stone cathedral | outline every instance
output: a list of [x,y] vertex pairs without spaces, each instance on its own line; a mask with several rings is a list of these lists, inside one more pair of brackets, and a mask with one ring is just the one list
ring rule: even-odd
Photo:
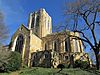
[[59,64],[73,64],[75,60],[80,59],[84,61],[85,59],[86,61],[88,56],[86,52],[85,54],[83,48],[82,44],[82,40],[72,39],[72,37],[68,37],[68,35],[67,34],[80,37],[79,33],[69,31],[69,30],[64,31],[60,32],[57,32],[53,33],[52,30],[52,19],[49,15],[45,10],[46,9],[41,9],[37,11],[36,12],[30,13],[28,21],[28,26],[26,27],[23,25],[20,26],[14,34],[11,39],[11,49],[12,51],[16,51],[20,53],[21,53],[22,59],[22,65],[26,65],[30,67],[52,67],[56,68]]

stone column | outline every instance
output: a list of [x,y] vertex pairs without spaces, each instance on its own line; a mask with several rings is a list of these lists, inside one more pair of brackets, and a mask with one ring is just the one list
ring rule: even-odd
[[80,52],[80,47],[79,40],[77,40],[77,44],[78,52]]
[[24,61],[25,57],[24,59],[25,54],[25,50],[26,44],[26,36],[24,36],[24,40],[22,53],[22,66],[24,65]]
[[[30,46],[28,59],[28,67],[30,67],[31,59],[31,55],[32,47],[31,49],[31,42],[29,44],[30,44],[29,46]],[[32,37],[32,30],[30,30],[30,40],[29,38],[30,42]]]
[[[31,59],[31,52],[29,52],[28,64],[28,67],[30,67]],[[31,51],[31,50],[30,49],[30,51]]]
[[[71,51],[69,52],[75,52],[75,48],[74,50],[75,45],[74,47],[75,42],[73,38],[71,36],[70,38],[70,47]],[[70,35],[74,35],[74,32],[70,32]]]
[[50,17],[49,22],[50,20],[49,24],[50,22],[49,27],[49,32],[52,33],[52,20],[50,16],[49,19]]
[[60,51],[61,53],[63,49],[62,48],[62,41],[61,44],[60,43],[61,46]]
[[12,49],[10,50],[15,51],[16,44],[18,36],[17,36],[14,41],[13,44]]
[[32,19],[32,13],[30,13],[29,19],[28,28],[31,29]]
[[64,51],[62,52],[66,52],[65,47],[65,41],[63,41],[63,49]]
[[80,50],[80,52],[84,52],[83,49],[83,45],[81,40],[79,40]]
[[73,49],[74,51],[72,52],[77,52],[76,49],[76,40],[75,39],[71,39],[73,40]]
[[[76,52],[80,52],[80,48],[79,39],[76,39],[75,42],[77,51],[76,49]],[[76,32],[75,35],[75,36],[80,37],[79,35],[80,34]]]
[[37,14],[35,12],[34,17],[34,27],[35,31],[37,29],[36,26],[37,21],[36,17],[37,19]]

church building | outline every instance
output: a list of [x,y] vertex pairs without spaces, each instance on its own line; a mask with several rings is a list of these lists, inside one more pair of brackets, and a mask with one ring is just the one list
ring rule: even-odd
[[85,52],[84,54],[84,49],[82,43],[82,41],[77,39],[73,39],[73,38],[68,36],[68,35],[72,35],[75,36],[80,37],[80,34],[76,32],[72,32],[68,30],[60,32],[52,32],[52,19],[49,15],[45,10],[46,9],[41,9],[35,12],[31,13],[30,13],[28,22],[28,26],[26,27],[23,25],[21,25],[13,35],[11,39],[11,49],[12,51],[16,51],[20,53],[21,53],[22,59],[22,65],[26,65],[30,67],[52,67],[56,68],[59,64],[73,64],[75,60],[79,59],[86,60],[87,60],[88,55]]

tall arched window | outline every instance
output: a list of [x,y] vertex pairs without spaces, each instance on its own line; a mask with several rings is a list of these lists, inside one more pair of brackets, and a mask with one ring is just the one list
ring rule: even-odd
[[45,50],[47,50],[47,44],[45,44]]
[[59,37],[56,41],[57,45],[57,50],[59,53],[60,49],[60,40]]
[[70,51],[70,38],[67,37],[65,40],[65,51]]
[[57,51],[57,44],[55,40],[54,43],[54,51]]
[[34,16],[32,17],[31,28],[34,28],[34,18],[35,20]]
[[22,34],[20,34],[17,39],[16,43],[15,50],[16,51],[20,53],[22,52],[23,48],[24,38]]
[[69,40],[65,39],[65,51],[68,51],[68,41]]

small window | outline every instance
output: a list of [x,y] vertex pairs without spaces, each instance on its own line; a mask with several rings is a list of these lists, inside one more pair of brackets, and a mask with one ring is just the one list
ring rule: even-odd
[[67,42],[68,44],[68,39],[65,39],[65,51],[68,51],[68,45]]
[[47,44],[45,44],[45,50],[47,50]]
[[34,54],[34,59],[36,59],[36,56]]
[[64,60],[68,60],[68,55],[67,57],[66,55]]
[[84,57],[82,56],[81,55],[80,60],[84,60]]
[[45,58],[48,58],[48,54],[45,54]]
[[57,44],[55,40],[54,42],[54,51],[58,50],[57,49]]

